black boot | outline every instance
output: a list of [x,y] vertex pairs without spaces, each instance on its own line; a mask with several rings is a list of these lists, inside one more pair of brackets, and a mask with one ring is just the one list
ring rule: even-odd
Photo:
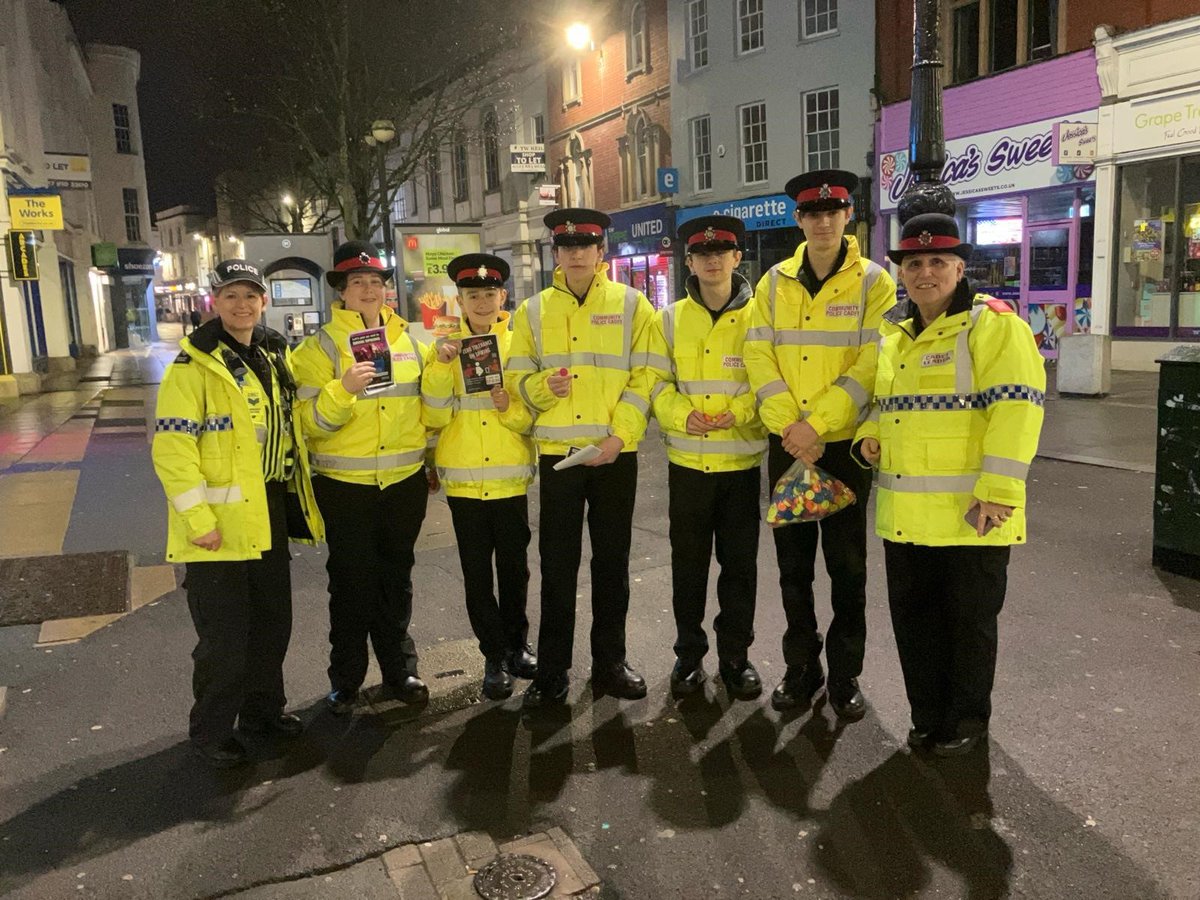
[[535,709],[564,704],[567,700],[569,689],[569,677],[564,673],[558,673],[552,674],[542,673],[534,679],[524,693],[522,706],[526,709]]
[[355,690],[335,689],[327,695],[326,702],[331,713],[336,716],[345,716],[352,713],[357,703],[359,693]]
[[847,721],[858,721],[864,717],[866,710],[865,698],[859,688],[856,678],[835,681],[831,679],[828,690],[829,702],[838,718]]
[[747,700],[755,699],[760,696],[762,691],[762,685],[760,677],[754,666],[747,659],[737,662],[730,663],[722,662],[719,668],[719,673],[729,695],[732,699]]
[[279,736],[291,738],[297,737],[303,733],[304,725],[300,718],[291,714],[281,713],[274,717],[266,719],[247,719],[239,722],[239,729],[245,733],[257,737]]
[[513,691],[513,682],[504,661],[499,659],[490,659],[485,662],[485,671],[482,686],[482,693],[488,700],[503,700],[511,696]]
[[824,683],[824,674],[819,661],[815,661],[806,666],[788,666],[783,679],[773,692],[771,698],[772,707],[779,711],[808,707],[816,693],[820,690]]
[[429,699],[429,691],[427,686],[417,675],[405,675],[401,681],[386,684],[386,693],[403,703],[412,705],[426,703]]
[[591,677],[593,696],[597,698],[607,694],[618,698],[631,700],[644,698],[648,692],[643,678],[624,661],[593,668]]
[[538,661],[530,646],[527,644],[509,651],[506,658],[508,670],[511,675],[518,678],[529,680],[536,678],[538,671]]
[[671,691],[674,696],[689,696],[702,691],[706,675],[701,663],[689,663],[677,658],[670,675],[670,681]]
[[193,752],[209,766],[215,769],[228,769],[247,764],[250,760],[245,747],[234,738],[230,737],[220,744],[214,745],[204,745],[196,744],[192,745]]

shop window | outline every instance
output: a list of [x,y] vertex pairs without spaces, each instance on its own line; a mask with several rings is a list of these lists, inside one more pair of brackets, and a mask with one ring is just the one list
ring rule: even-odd
[[837,31],[838,23],[838,0],[801,0],[801,39],[808,39],[831,34]]
[[737,0],[737,30],[738,40],[737,51],[740,56],[764,48],[764,0]]
[[839,92],[837,87],[806,93],[804,97],[804,145],[808,170],[838,168],[840,155]]
[[1177,160],[1170,159],[1123,166],[1120,172],[1119,208],[1115,259],[1115,301],[1114,334],[1170,337],[1172,323],[1172,300],[1176,279],[1178,247],[1175,240],[1176,224]]
[[766,102],[760,102],[743,106],[738,108],[740,140],[739,151],[743,184],[754,184],[768,181],[767,135]]
[[1059,0],[945,0],[949,14],[950,29],[946,39],[945,54],[950,59],[952,84],[1054,56],[1060,52],[1060,33]]
[[630,9],[626,46],[627,51],[626,66],[627,75],[637,74],[645,71],[647,55],[647,35],[645,6],[643,2],[634,2]]
[[690,124],[692,156],[693,188],[695,192],[707,191],[712,189],[711,126],[711,118],[708,114],[691,120]]
[[500,189],[499,129],[495,109],[489,107],[484,113],[482,120],[484,167],[484,182],[485,192],[493,192]]
[[708,23],[707,0],[689,0],[687,7],[687,32],[688,52],[691,70],[695,71],[706,67],[708,63]]

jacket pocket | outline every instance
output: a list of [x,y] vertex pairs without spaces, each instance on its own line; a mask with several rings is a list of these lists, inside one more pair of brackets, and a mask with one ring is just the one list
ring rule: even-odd
[[975,455],[971,452],[969,439],[965,435],[961,437],[930,437],[925,441],[927,469],[932,473],[966,472],[976,468]]

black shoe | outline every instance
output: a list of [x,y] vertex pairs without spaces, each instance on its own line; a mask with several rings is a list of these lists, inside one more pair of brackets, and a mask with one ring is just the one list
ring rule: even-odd
[[706,674],[701,663],[692,664],[677,658],[670,675],[670,683],[671,691],[674,696],[687,696],[692,695],[703,690],[703,684],[706,678]]
[[808,707],[816,694],[824,684],[825,680],[823,671],[819,662],[814,662],[806,666],[788,666],[783,679],[773,692],[771,698],[771,704],[773,708],[780,711]]
[[506,667],[505,662],[499,659],[485,661],[485,670],[482,685],[482,694],[489,700],[503,700],[509,698],[513,692],[513,681]]
[[247,764],[250,760],[247,752],[244,746],[234,738],[230,737],[220,744],[216,745],[208,745],[192,744],[192,751],[209,766],[215,769],[228,769]]
[[241,721],[238,728],[245,733],[258,737],[264,737],[275,735],[292,738],[301,735],[304,730],[304,725],[300,718],[291,714],[282,713],[275,717],[268,719],[252,719]]
[[[933,746],[933,753],[940,757],[952,757],[968,755],[986,736],[986,731],[984,733],[937,742]],[[986,745],[986,740],[982,742]]]
[[509,651],[506,658],[508,672],[514,677],[529,680],[536,678],[538,671],[538,661],[530,646],[526,644],[518,648]]
[[414,705],[427,703],[429,699],[429,691],[427,685],[416,675],[410,674],[403,677],[401,681],[386,684],[387,694],[405,704]]
[[591,675],[593,698],[609,695],[622,699],[634,700],[644,698],[647,694],[647,688],[644,679],[624,661],[597,668],[593,667]]
[[760,677],[754,666],[747,659],[740,662],[732,663],[722,662],[719,667],[719,674],[731,699],[750,700],[759,697],[762,692],[762,685]]
[[543,673],[533,680],[523,694],[523,709],[534,709],[560,705],[566,702],[569,690],[569,678],[565,673],[549,675]]
[[906,741],[908,747],[914,751],[919,752],[923,752],[929,750],[931,746],[931,732],[924,732],[912,727],[908,733]]
[[357,690],[336,689],[327,695],[326,702],[331,713],[337,716],[345,716],[351,714],[357,704],[358,696]]
[[828,690],[829,702],[838,718],[847,721],[858,721],[864,717],[866,710],[865,698],[858,686],[856,678],[835,681],[831,679]]

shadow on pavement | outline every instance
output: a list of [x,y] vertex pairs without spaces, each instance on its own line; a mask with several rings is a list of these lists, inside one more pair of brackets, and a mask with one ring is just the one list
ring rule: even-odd
[[1175,605],[1194,612],[1200,612],[1200,580],[1192,579],[1187,577],[1166,572],[1156,568],[1154,571],[1156,576],[1165,589],[1169,592]]

